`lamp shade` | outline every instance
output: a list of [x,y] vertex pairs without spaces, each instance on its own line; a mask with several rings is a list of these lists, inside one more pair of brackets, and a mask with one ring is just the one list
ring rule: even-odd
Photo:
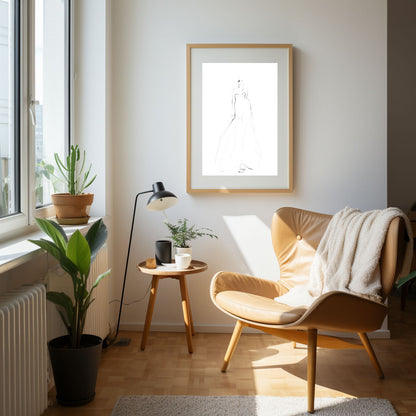
[[176,196],[172,192],[166,191],[164,186],[162,182],[157,182],[152,185],[153,193],[149,199],[147,205],[147,209],[150,211],[159,211],[164,210],[171,207],[176,204],[178,200]]

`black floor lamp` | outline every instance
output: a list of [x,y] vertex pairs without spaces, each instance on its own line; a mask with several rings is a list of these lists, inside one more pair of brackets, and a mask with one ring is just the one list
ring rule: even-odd
[[[127,255],[125,267],[122,291],[116,333],[113,342],[115,341],[118,335],[121,315],[123,303],[126,280],[133,232],[134,228],[135,217],[138,197],[141,195],[148,193],[152,193],[152,194],[147,203],[146,208],[150,211],[161,211],[171,207],[177,203],[177,197],[173,193],[166,191],[162,182],[155,182],[152,186],[152,190],[144,191],[137,194],[135,199],[130,234]],[[127,345],[131,341],[128,339],[117,342],[118,345]]]

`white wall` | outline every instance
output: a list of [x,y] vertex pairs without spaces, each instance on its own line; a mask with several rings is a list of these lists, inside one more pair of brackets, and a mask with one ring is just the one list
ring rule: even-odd
[[[92,174],[98,174],[96,179],[88,191],[94,193],[94,201],[89,215],[104,217],[109,232],[107,242],[108,247],[109,265],[113,264],[113,201],[113,164],[111,128],[112,115],[111,102],[111,0],[75,0],[73,4],[74,21],[73,28],[74,53],[73,62],[74,77],[73,82],[73,102],[72,142],[80,145],[81,149],[85,149],[87,153],[87,162],[92,164]],[[116,293],[117,282],[116,275],[109,276],[111,290]]]
[[[387,9],[385,0],[209,0],[117,0],[112,3],[112,125],[114,168],[114,193],[115,259],[113,279],[117,279],[120,291],[135,193],[151,188],[153,182],[160,180],[181,199],[167,214],[172,221],[185,216],[199,225],[213,228],[219,235],[219,241],[202,239],[194,243],[194,257],[209,263],[209,271],[188,278],[194,322],[198,330],[221,330],[233,322],[214,308],[209,298],[209,285],[212,275],[219,270],[230,270],[261,275],[272,278],[277,276],[277,264],[270,248],[269,225],[273,213],[278,207],[290,205],[332,214],[346,205],[363,209],[386,207],[387,190],[386,143],[386,39]],[[185,47],[186,43],[293,43],[294,52],[294,193],[288,194],[187,195],[185,189],[186,171]],[[153,255],[154,241],[167,235],[162,214],[145,211],[146,197],[140,197],[126,291],[127,302],[143,297],[151,279],[135,271],[137,261]],[[153,329],[183,328],[178,282],[169,280],[160,283],[153,319]],[[145,319],[147,296],[143,301],[123,308],[122,321],[124,328],[140,328]],[[258,259],[256,250],[264,247],[264,255]]]
[[90,214],[94,216],[104,216],[110,214],[112,201],[111,195],[112,183],[111,141],[111,89],[110,85],[111,67],[108,61],[111,54],[111,46],[108,38],[111,34],[109,13],[111,9],[109,1],[95,0],[82,1],[78,0],[74,2],[74,26],[73,30],[74,50],[74,57],[73,61],[74,71],[73,87],[74,91],[72,143],[80,145],[81,149],[85,149],[87,154],[87,163],[93,163],[91,174],[98,174],[96,179],[88,191],[94,193],[94,200]]

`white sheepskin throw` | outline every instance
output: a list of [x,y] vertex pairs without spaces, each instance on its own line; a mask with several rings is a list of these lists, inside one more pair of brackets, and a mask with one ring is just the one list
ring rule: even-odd
[[390,223],[396,217],[404,218],[410,240],[407,245],[404,263],[401,275],[405,275],[409,272],[413,249],[413,241],[410,223],[406,215],[399,208],[391,208],[362,212],[357,209],[346,207],[332,217],[318,247],[311,267],[310,278],[308,285],[295,287],[285,295],[275,298],[277,302],[286,304],[294,307],[311,305],[317,297],[325,293],[333,291],[340,291],[360,295],[376,301],[381,301],[381,283],[379,265],[381,253]]

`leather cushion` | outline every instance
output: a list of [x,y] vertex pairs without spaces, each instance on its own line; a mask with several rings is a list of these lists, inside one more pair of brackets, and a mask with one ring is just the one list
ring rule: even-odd
[[258,322],[275,325],[291,323],[297,321],[303,315],[306,310],[305,308],[296,308],[276,302],[273,299],[248,293],[235,291],[224,291],[216,295],[216,303],[223,309],[236,316],[249,321]]
[[278,209],[273,217],[271,233],[273,245],[280,268],[280,277],[286,287],[289,289],[299,285],[307,285],[309,281],[310,269],[319,243],[330,221],[332,216],[298,209],[285,207]]

